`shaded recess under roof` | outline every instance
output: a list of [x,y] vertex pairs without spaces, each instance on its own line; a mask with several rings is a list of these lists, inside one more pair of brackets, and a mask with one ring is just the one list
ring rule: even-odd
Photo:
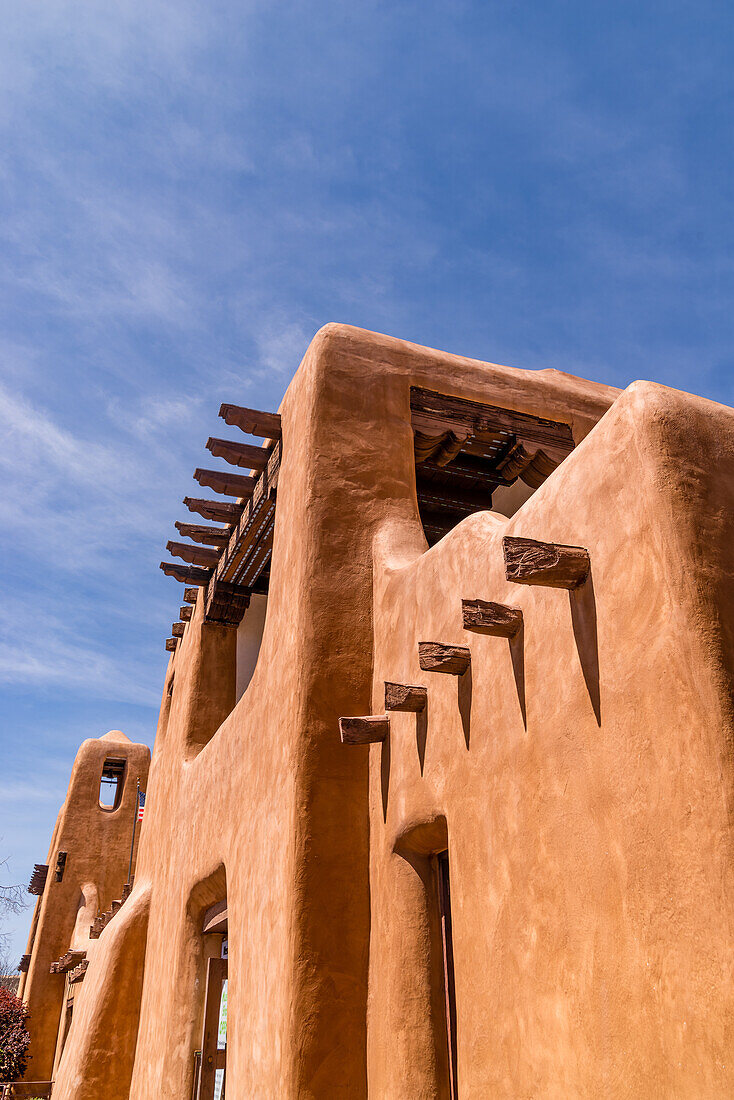
[[[219,413],[226,423],[265,440],[263,447],[211,437],[207,442],[208,451],[248,474],[197,469],[193,475],[199,484],[236,501],[185,497],[185,505],[211,524],[176,522],[177,532],[190,542],[170,541],[166,549],[185,563],[161,562],[164,573],[185,584],[205,588],[205,620],[238,626],[253,594],[268,591],[282,441],[281,416],[223,403]],[[411,412],[414,440],[418,507],[428,542],[431,546],[469,514],[492,507],[492,497],[497,488],[513,486],[519,479],[532,490],[538,487],[575,445],[568,425],[419,388],[411,389]],[[165,648],[175,652],[190,616],[174,624]]]
[[520,479],[531,491],[538,488],[575,446],[569,425],[534,416],[414,387],[411,391],[411,416],[414,438],[417,498],[420,516],[429,545],[433,545],[462,520],[474,512],[491,509],[493,493],[500,487],[511,487]]

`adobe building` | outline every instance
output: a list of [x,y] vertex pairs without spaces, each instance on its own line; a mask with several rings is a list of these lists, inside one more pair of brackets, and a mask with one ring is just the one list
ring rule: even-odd
[[65,801],[59,813],[45,864],[36,864],[28,890],[37,897],[27,947],[20,964],[19,994],[29,1011],[30,1057],[26,1078],[37,1083],[52,1083],[69,1031],[80,984],[94,954],[101,929],[122,904],[130,890],[129,882],[137,853],[137,789],[146,787],[151,752],[146,745],[132,743],[117,729],[100,738],[84,740],[76,756]]
[[[173,627],[133,891],[93,943],[82,940],[95,904],[40,957],[40,919],[26,986],[66,948],[90,951],[54,1082],[52,1100],[301,1100],[465,1100],[590,1097],[728,1098],[734,1095],[734,883],[732,879],[734,583],[734,414],[731,409],[647,382],[620,391],[552,370],[527,371],[478,362],[340,325],[327,325],[313,339],[276,415],[223,405],[228,437],[207,443],[232,471],[196,470],[196,480],[221,496],[186,501],[207,523],[181,523],[164,570],[185,585],[180,619]],[[54,1001],[44,1051],[51,1052],[63,998]]]

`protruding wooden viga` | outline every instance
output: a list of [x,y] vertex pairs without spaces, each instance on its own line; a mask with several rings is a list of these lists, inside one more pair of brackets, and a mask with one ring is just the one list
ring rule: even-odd
[[408,685],[391,682],[385,682],[385,707],[387,711],[398,711],[419,712],[425,709],[427,702],[427,690],[424,686]]
[[576,588],[587,579],[590,569],[589,552],[583,548],[539,541],[518,537],[504,536],[503,549],[507,579],[519,583],[570,589]]
[[384,741],[389,732],[389,718],[386,714],[376,716],[346,717],[340,718],[339,722],[341,739],[343,744],[363,744],[378,743]]
[[455,675],[462,675],[469,669],[471,660],[471,652],[468,647],[450,646],[435,642],[419,642],[419,658],[420,668],[426,671],[440,672]]
[[174,556],[180,557],[189,564],[212,568],[216,567],[220,556],[217,550],[171,540],[166,545],[166,549]]
[[231,531],[224,527],[213,527],[205,525],[193,524],[176,521],[175,526],[180,535],[185,538],[189,538],[194,542],[223,547],[227,545]]
[[243,432],[265,438],[280,439],[282,432],[280,415],[276,413],[265,412],[225,403],[220,406],[219,416],[223,418],[228,425],[239,427]]
[[515,636],[522,627],[523,623],[523,614],[521,609],[504,604],[476,599],[477,600],[462,600],[462,615],[464,629],[479,633],[510,638]]
[[206,469],[197,468],[194,473],[194,478],[201,486],[210,488],[216,492],[240,498],[250,496],[256,484],[256,477],[235,474],[224,471],[214,471]]
[[200,568],[193,566],[184,566],[171,562],[160,562],[160,568],[164,573],[181,583],[203,586],[207,584],[211,575],[211,570]]

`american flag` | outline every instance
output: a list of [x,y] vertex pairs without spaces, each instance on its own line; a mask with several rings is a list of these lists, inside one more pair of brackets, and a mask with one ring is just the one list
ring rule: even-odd
[[145,803],[146,796],[144,792],[138,792],[138,802],[137,821],[142,822],[144,813]]

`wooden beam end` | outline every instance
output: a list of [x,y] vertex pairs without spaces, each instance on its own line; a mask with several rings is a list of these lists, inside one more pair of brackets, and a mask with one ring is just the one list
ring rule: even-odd
[[383,742],[389,734],[389,715],[379,716],[343,717],[339,719],[340,734],[342,743],[347,744],[356,744],[360,745]]
[[462,617],[464,629],[478,633],[513,638],[523,626],[523,614],[521,609],[509,605],[476,599],[477,600],[462,600]]
[[450,646],[435,642],[419,642],[419,662],[421,670],[457,675],[462,675],[469,670],[471,660],[471,652],[468,647]]
[[503,544],[506,578],[517,583],[532,584],[540,586],[573,589],[584,583],[590,573],[590,559],[588,550],[580,547],[538,541],[520,537],[504,536]]
[[391,682],[385,682],[385,710],[390,711],[405,711],[417,713],[423,711],[427,704],[427,690],[424,686],[402,684]]

